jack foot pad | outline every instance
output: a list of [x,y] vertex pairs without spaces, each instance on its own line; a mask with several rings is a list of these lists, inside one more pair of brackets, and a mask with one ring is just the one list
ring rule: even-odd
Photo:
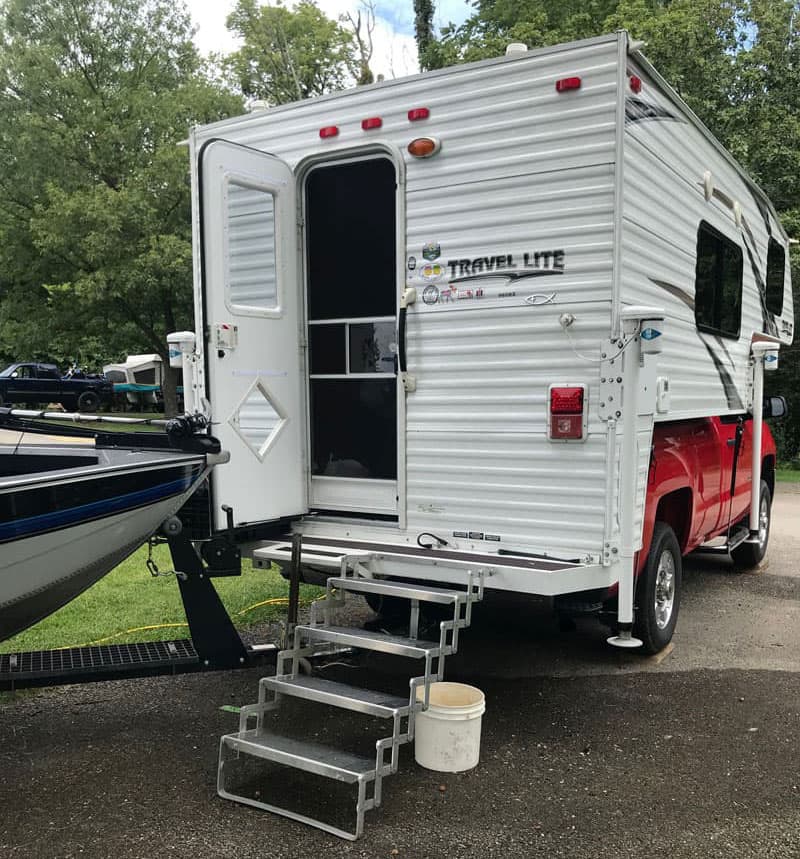
[[637,638],[633,637],[629,632],[623,632],[618,635],[607,638],[607,643],[618,648],[637,648],[642,646],[643,642]]

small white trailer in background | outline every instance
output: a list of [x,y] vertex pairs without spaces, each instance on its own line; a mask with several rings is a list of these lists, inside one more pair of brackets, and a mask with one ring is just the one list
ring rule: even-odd
[[[260,704],[243,715],[242,730],[222,746],[359,784],[357,834],[366,810],[380,803],[380,778],[396,769],[396,746],[412,737],[416,698],[391,705],[298,678],[298,658],[320,639],[424,658],[423,689],[438,676],[473,600],[486,588],[556,597],[562,607],[604,607],[617,613],[614,644],[658,650],[672,637],[680,598],[681,555],[713,539],[740,563],[756,563],[766,550],[775,453],[768,429],[762,430],[761,372],[776,365],[778,345],[793,340],[793,312],[786,236],[769,201],[622,32],[610,36],[526,52],[339,93],[194,129],[190,139],[194,200],[197,390],[211,406],[215,431],[231,454],[231,464],[213,474],[214,528],[224,528],[223,504],[233,507],[235,526],[257,564],[289,563],[292,533],[302,535],[301,567],[378,601],[405,596],[411,605],[409,637],[390,641],[332,627],[327,607],[319,623],[298,630],[287,674],[264,682]],[[394,718],[394,730],[369,769],[300,751],[263,732],[263,715],[285,693]],[[434,648],[418,639],[418,605],[425,600],[455,600],[454,624]]]

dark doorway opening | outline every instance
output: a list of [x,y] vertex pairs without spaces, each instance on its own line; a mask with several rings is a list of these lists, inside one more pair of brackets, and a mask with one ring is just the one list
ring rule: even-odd
[[397,394],[395,345],[397,286],[396,172],[393,164],[388,158],[376,157],[347,163],[326,165],[311,170],[306,183],[308,323],[312,485],[314,477],[342,477],[384,481],[397,479]]

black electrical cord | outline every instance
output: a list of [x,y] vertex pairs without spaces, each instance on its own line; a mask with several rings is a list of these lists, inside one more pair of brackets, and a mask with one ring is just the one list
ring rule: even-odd
[[421,532],[417,537],[416,541],[418,546],[424,549],[430,549],[434,548],[434,543],[425,543],[421,541],[423,537],[432,537],[440,547],[449,545],[448,541],[430,532]]

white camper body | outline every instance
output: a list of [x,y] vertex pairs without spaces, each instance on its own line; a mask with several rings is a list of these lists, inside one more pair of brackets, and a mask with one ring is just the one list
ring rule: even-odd
[[[640,547],[653,422],[748,412],[753,404],[753,340],[791,342],[793,327],[787,239],[768,200],[622,33],[362,87],[193,129],[190,140],[193,179],[198,387],[211,406],[215,433],[231,453],[231,462],[212,476],[216,527],[225,527],[221,504],[233,506],[236,525],[288,519],[314,546],[305,562],[331,568],[343,553],[371,552],[380,574],[382,553],[391,546],[393,574],[448,580],[450,564],[492,566],[486,587],[541,594],[561,594],[632,582],[633,553]],[[743,259],[740,322],[728,306],[736,284],[711,295],[694,290],[704,262],[698,248],[715,243],[717,261],[737,248]],[[585,405],[578,439],[555,440],[549,406],[552,387],[583,388]],[[780,295],[767,290],[768,255],[781,249]],[[415,138],[432,138],[434,155],[417,159],[407,149]],[[281,559],[284,547],[253,545],[256,560]],[[439,566],[434,577],[419,556]]]

